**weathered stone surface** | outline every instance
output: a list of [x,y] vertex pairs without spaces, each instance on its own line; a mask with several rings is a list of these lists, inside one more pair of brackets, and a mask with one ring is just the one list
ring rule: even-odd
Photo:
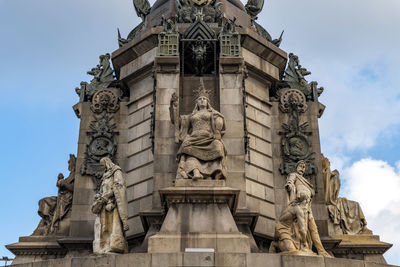
[[264,170],[259,168],[258,167],[248,163],[246,163],[245,168],[246,177],[250,178],[250,179],[258,181],[261,183],[269,186],[272,187],[274,186],[274,182],[272,173],[269,171]]
[[243,102],[242,93],[240,89],[221,89],[220,92],[220,104],[223,105],[242,105]]
[[149,118],[148,120],[142,122],[136,125],[129,129],[127,138],[128,142],[130,142],[137,139],[137,138],[149,133],[150,131],[150,126],[151,122]]
[[242,138],[223,138],[223,140],[227,150],[227,154],[230,155],[243,155],[244,153],[244,139]]
[[183,266],[197,266],[195,267],[202,266],[215,266],[214,255],[214,253],[210,252],[196,252],[190,253],[192,252],[188,252],[183,254]]
[[282,255],[281,257],[282,263],[281,267],[295,267],[293,266],[300,267],[321,266],[325,265],[323,257],[311,256],[302,256],[286,255]]
[[151,256],[150,254],[138,253],[133,253],[129,254],[119,255],[115,257],[115,265],[116,267],[123,266],[128,266],[147,267],[151,266]]
[[131,171],[139,167],[149,163],[153,161],[153,155],[151,151],[151,149],[147,149],[132,156],[128,158],[126,166],[127,168],[127,172]]
[[120,79],[122,80],[126,78],[131,75],[133,75],[139,70],[145,66],[150,64],[155,61],[154,60],[157,54],[157,48],[154,48],[127,64],[122,67],[121,66],[120,75]]
[[51,267],[55,266],[60,267],[72,267],[71,263],[71,259],[67,259],[63,258],[65,259],[55,259],[44,261],[34,262],[32,263],[32,267]]
[[224,180],[203,180],[183,179],[176,179],[175,182],[175,187],[220,187],[225,187],[226,185],[226,181]]
[[223,92],[225,90],[223,89],[234,90],[240,93],[238,89],[242,89],[242,75],[234,74],[226,74],[226,73],[220,75],[220,88],[221,88]]
[[128,219],[129,230],[126,233],[127,238],[129,238],[131,236],[139,234],[144,233],[144,229],[140,218],[139,216],[135,216]]
[[183,266],[183,253],[152,253],[151,256],[151,260],[152,266],[168,267],[171,266]]
[[362,261],[356,260],[352,260],[337,258],[324,258],[326,267],[365,267],[364,262]]
[[153,173],[154,167],[152,163],[145,165],[137,168],[131,171],[126,173],[127,185],[128,187],[135,184],[139,183],[145,180],[147,180],[153,177]]
[[282,266],[281,259],[281,255],[266,253],[252,253],[250,254],[246,254],[246,263],[248,267],[252,266],[259,267],[257,266],[272,267],[277,267]]
[[127,124],[128,128],[130,128],[150,118],[153,108],[151,106],[152,101],[146,106],[142,107],[139,109],[137,109],[127,116]]
[[246,254],[244,253],[216,253],[215,256],[215,266],[224,266],[237,267],[246,266]]
[[126,267],[130,266],[141,267],[163,267],[204,266],[233,267],[237,266],[244,267],[335,267],[386,267],[395,266],[388,264],[348,259],[332,258],[334,259],[312,256],[301,256],[285,255],[266,253],[222,253],[200,252],[187,252],[185,253],[134,253],[119,255],[110,255],[66,258],[62,259],[54,259],[30,263],[24,263],[12,265],[18,267],[73,267],[77,266],[102,267]]

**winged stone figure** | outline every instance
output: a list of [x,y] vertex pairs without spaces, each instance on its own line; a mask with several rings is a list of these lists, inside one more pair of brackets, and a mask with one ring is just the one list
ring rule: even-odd
[[134,7],[138,17],[139,17],[144,21],[146,16],[149,14],[151,8],[150,4],[148,0],[133,0]]

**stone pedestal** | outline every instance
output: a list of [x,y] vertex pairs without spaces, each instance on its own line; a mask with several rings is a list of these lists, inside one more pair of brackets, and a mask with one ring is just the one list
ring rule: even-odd
[[16,256],[12,264],[18,264],[27,263],[52,259],[62,258],[67,254],[67,249],[61,246],[57,241],[64,237],[56,236],[25,236],[19,238],[19,242],[7,245],[6,244],[6,248],[12,252]]
[[330,235],[336,239],[341,239],[340,244],[336,247],[332,249],[333,254],[337,257],[343,258],[354,259],[369,261],[373,262],[386,263],[386,261],[383,256],[386,251],[392,247],[392,244],[380,241],[379,236],[375,235]]
[[235,213],[240,190],[226,187],[223,181],[202,180],[196,181],[183,179],[176,181],[176,187],[171,187],[160,190],[161,201],[165,206],[168,211],[159,233],[149,238],[148,249],[148,253],[163,253],[184,252],[186,248],[212,248],[215,252],[238,253],[250,253],[250,239],[246,236],[239,232],[233,217]]

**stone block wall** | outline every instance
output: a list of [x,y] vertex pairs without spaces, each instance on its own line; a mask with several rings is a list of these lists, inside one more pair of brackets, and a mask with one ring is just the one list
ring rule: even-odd
[[130,100],[127,106],[128,110],[127,121],[127,129],[126,136],[127,142],[125,166],[128,202],[128,221],[130,229],[126,236],[130,236],[144,232],[138,212],[142,210],[151,208],[152,203],[153,181],[153,160],[152,147],[150,135],[151,127],[151,113],[153,110],[153,78],[150,74],[132,84],[130,88]]
[[220,112],[224,115],[226,123],[226,130],[223,141],[227,150],[227,167],[228,171],[226,184],[230,187],[236,188],[241,190],[239,196],[238,209],[246,209],[245,191],[246,185],[244,171],[245,162],[244,147],[244,132],[243,91],[243,58],[220,58],[219,92],[220,96]]
[[268,100],[269,94],[268,83],[256,76],[253,76],[250,71],[249,76],[246,80],[246,117],[247,127],[249,138],[249,155],[246,156],[246,165],[245,169],[246,177],[246,193],[247,205],[250,210],[259,212],[259,216],[255,230],[255,233],[264,236],[273,237],[274,233],[275,218],[276,218],[274,205],[275,201],[274,185],[272,169],[271,125],[271,106]]
[[161,211],[161,204],[159,190],[163,188],[172,186],[176,176],[177,165],[176,160],[176,153],[178,148],[175,142],[175,126],[171,123],[170,109],[170,102],[172,94],[176,93],[178,97],[180,96],[179,87],[180,82],[179,71],[179,58],[175,56],[167,57],[162,57],[160,56],[156,58],[155,66],[156,88],[155,121],[154,146],[154,176],[152,198],[152,210],[157,211]]
[[152,209],[154,174],[154,169],[152,147],[151,130],[153,106],[153,100],[154,80],[152,72],[157,49],[153,48],[125,65],[121,67],[121,72],[120,79],[129,87],[130,93],[130,98],[126,105],[127,112],[126,119],[126,130],[124,134],[126,145],[123,168],[126,173],[126,177],[128,204],[128,221],[130,228],[127,234],[128,238],[144,234],[144,231],[139,214],[140,211]]

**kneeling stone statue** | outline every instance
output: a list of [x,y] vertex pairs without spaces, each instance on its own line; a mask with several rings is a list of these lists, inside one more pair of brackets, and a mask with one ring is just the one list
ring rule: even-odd
[[100,159],[100,163],[105,170],[101,183],[99,192],[95,195],[94,202],[92,206],[92,212],[97,215],[95,222],[95,226],[94,230],[95,238],[93,244],[93,252],[98,254],[109,253],[126,253],[128,250],[125,233],[129,228],[127,220],[127,203],[126,186],[124,177],[120,167],[113,163],[108,157]]

